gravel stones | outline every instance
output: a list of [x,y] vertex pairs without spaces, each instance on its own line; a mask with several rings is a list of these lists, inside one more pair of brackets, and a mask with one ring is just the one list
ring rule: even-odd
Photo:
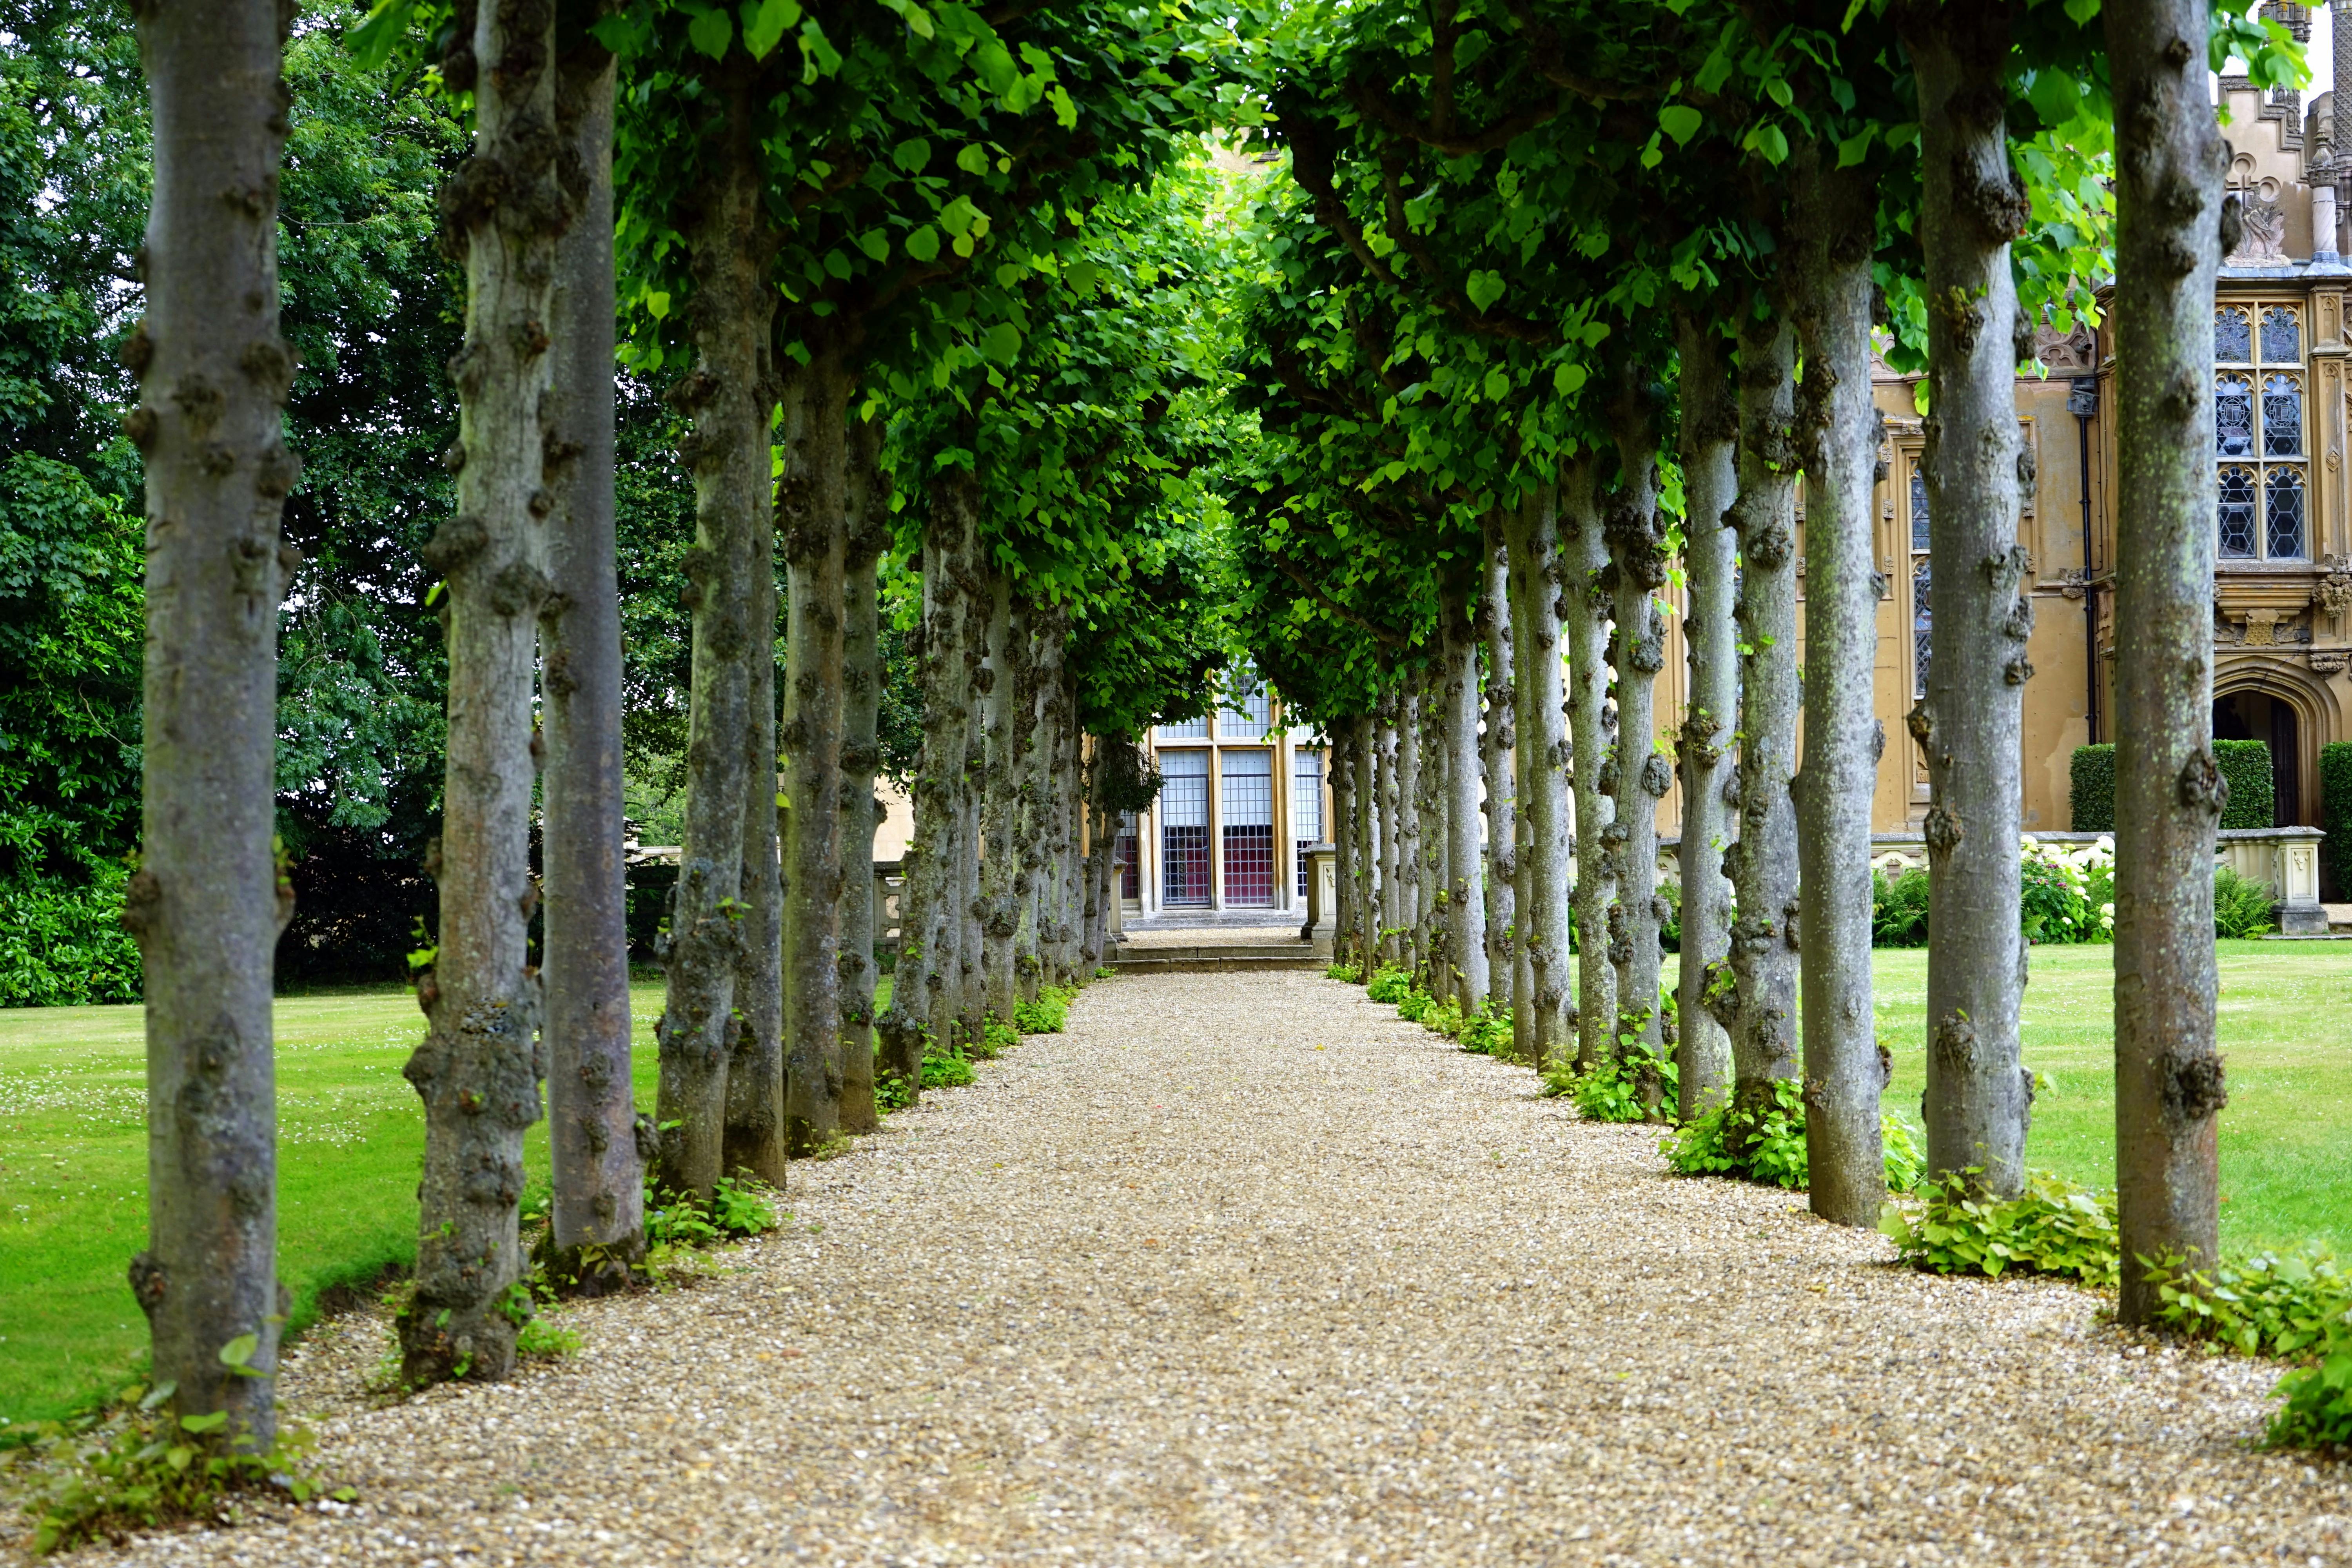
[[838,1161],[795,1166],[785,1231],[723,1256],[723,1274],[675,1291],[582,1304],[567,1315],[586,1345],[563,1363],[376,1410],[357,1395],[385,1329],[355,1318],[313,1339],[284,1375],[287,1407],[315,1412],[323,1467],[362,1500],[90,1552],[86,1561],[152,1563],[2200,1563],[2238,1559],[2352,1565],[2352,1479],[2342,1466],[2252,1451],[2276,1367],[2151,1345],[2102,1323],[2102,1299],[2056,1283],[1941,1280],[1895,1268],[1885,1239],[1813,1222],[1792,1194],[1664,1174],[1654,1131],[1581,1124],[1525,1070],[1461,1053],[1341,983],[1296,973],[1127,976],[1087,989],[1062,1036],[1030,1038],[965,1089],[931,1095]]

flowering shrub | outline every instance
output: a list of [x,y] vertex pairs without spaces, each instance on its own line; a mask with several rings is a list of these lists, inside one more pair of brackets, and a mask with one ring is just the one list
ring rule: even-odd
[[2104,835],[2095,844],[2073,849],[2043,843],[2029,834],[2023,837],[2021,868],[2021,919],[2026,939],[2038,942],[2074,943],[2113,941],[2114,921],[2114,841]]

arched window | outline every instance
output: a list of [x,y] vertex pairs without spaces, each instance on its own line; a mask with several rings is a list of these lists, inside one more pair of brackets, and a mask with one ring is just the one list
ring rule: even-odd
[[2285,300],[2220,304],[2214,315],[2215,346],[2214,408],[2217,473],[2217,546],[2221,559],[2236,561],[2305,559],[2309,549],[2306,421],[2300,304]]

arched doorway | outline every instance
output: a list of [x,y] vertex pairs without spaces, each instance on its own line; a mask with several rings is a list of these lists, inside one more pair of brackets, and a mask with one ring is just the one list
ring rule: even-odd
[[2216,697],[2212,709],[2212,738],[2219,740],[2255,740],[2266,742],[2271,752],[2274,796],[2273,826],[2293,826],[2302,822],[2300,790],[2301,761],[2299,716],[2294,705],[2282,695],[2250,687]]

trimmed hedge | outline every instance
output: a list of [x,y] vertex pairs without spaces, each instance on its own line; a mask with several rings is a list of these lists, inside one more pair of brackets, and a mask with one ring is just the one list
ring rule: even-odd
[[2322,843],[2338,898],[2352,895],[2352,742],[2338,742],[2323,746],[2320,754],[2320,782],[2323,810],[2322,824],[2328,837]]
[[2079,746],[2073,752],[2070,769],[2071,831],[2109,833],[2115,831],[2116,745],[2111,742]]
[[2269,743],[2257,740],[2215,740],[2212,744],[2221,773],[2228,783],[2228,797],[2219,826],[2223,829],[2269,828],[2274,825],[2274,788]]

